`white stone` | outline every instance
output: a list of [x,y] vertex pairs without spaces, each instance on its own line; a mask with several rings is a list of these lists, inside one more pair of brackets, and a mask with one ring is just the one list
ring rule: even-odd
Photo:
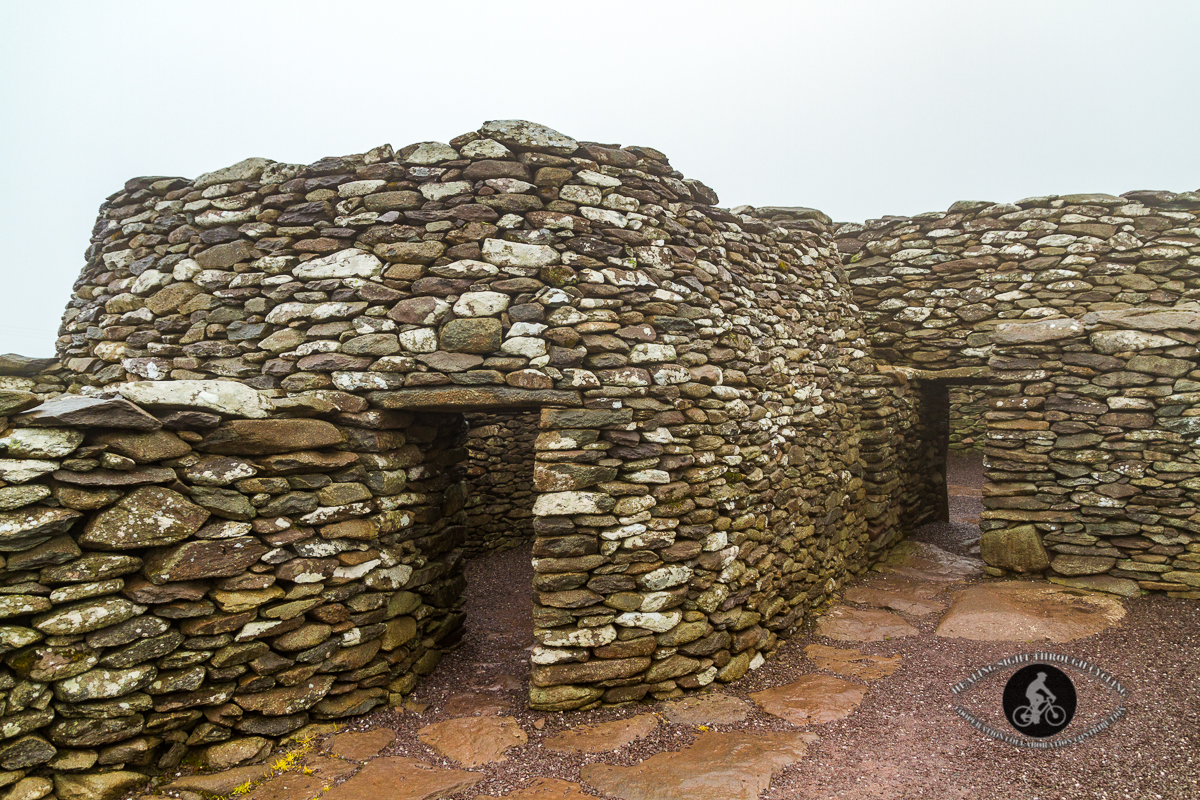
[[358,197],[373,193],[381,189],[386,186],[387,182],[383,180],[360,180],[358,181],[352,181],[338,186],[338,195],[343,198]]
[[615,628],[611,625],[589,628],[557,629],[535,631],[535,639],[543,645],[551,647],[596,647],[606,645],[616,640],[617,636]]
[[31,459],[0,459],[0,480],[15,484],[22,484],[52,472],[59,468],[58,462],[45,460]]
[[355,317],[363,313],[369,305],[365,302],[326,302],[317,304],[311,309],[311,318],[315,321],[321,321],[335,319],[346,319]]
[[1147,350],[1153,348],[1177,347],[1181,342],[1161,335],[1138,331],[1128,330],[1118,330],[1092,333],[1090,339],[1093,346],[1097,352],[1108,355],[1120,352]]
[[405,565],[398,565],[387,569],[378,569],[367,575],[363,582],[371,588],[379,590],[400,589],[407,584],[413,573],[412,567]]
[[616,622],[622,626],[640,628],[662,633],[670,630],[680,623],[683,614],[677,611],[663,613],[655,612],[627,612],[620,615],[616,618]]
[[122,397],[136,404],[152,407],[183,408],[198,408],[229,416],[252,418],[267,418],[273,410],[273,404],[253,388],[234,381],[196,380],[180,380],[155,382],[149,381],[120,384],[116,389]]
[[225,168],[202,174],[194,180],[194,188],[203,189],[217,184],[241,181],[245,182],[252,181],[260,177],[269,166],[277,164],[274,161],[259,157],[251,157]]
[[492,139],[486,138],[473,141],[463,146],[460,150],[462,157],[474,159],[509,159],[513,155],[507,147]]
[[190,281],[203,270],[195,260],[189,258],[181,261],[175,265],[172,275],[176,281],[185,282]]
[[473,187],[470,181],[454,181],[447,183],[432,183],[422,184],[419,188],[422,195],[429,201],[439,201],[446,198],[470,193]]
[[491,263],[501,267],[541,267],[556,264],[560,261],[560,254],[551,247],[543,245],[535,245],[496,239],[485,239],[482,248],[483,257]]
[[539,494],[534,504],[532,513],[536,516],[550,516],[604,513],[604,507],[601,500],[607,499],[607,495],[595,492],[577,491],[560,492]]
[[643,595],[643,599],[639,609],[642,612],[657,612],[662,610],[668,603],[673,602],[677,596],[669,592],[650,592]]
[[630,352],[630,363],[671,362],[675,361],[677,357],[675,347],[670,345],[651,343],[637,343]]
[[528,358],[536,358],[547,354],[546,344],[543,339],[531,337],[513,337],[505,340],[501,348],[503,352]]
[[430,272],[441,277],[454,278],[471,278],[475,279],[488,277],[499,274],[499,269],[494,265],[475,260],[466,259],[430,268]]
[[531,660],[534,664],[547,665],[577,662],[581,662],[587,659],[587,651],[581,648],[553,648],[535,645],[532,650]]
[[619,212],[609,209],[596,208],[588,206],[580,208],[580,214],[590,221],[622,228],[629,226],[629,219]]
[[503,194],[519,194],[528,192],[536,188],[535,185],[519,179],[513,178],[496,178],[486,180],[485,185]]
[[670,483],[671,479],[667,471],[656,469],[646,469],[629,474],[625,479],[634,483],[650,483],[663,484]]
[[382,274],[384,264],[373,254],[354,248],[348,248],[323,257],[310,260],[295,267],[292,274],[303,280],[312,280],[355,277],[366,278],[376,277]]
[[263,209],[257,205],[241,210],[220,210],[210,209],[199,214],[193,219],[196,225],[203,228],[210,228],[254,222]]
[[578,141],[543,125],[523,120],[495,120],[484,123],[480,130],[481,134],[508,146],[541,151],[566,156],[572,155],[578,148]]
[[132,250],[127,249],[104,254],[102,257],[105,266],[111,270],[116,270],[128,268],[135,260],[134,255]]
[[561,187],[559,194],[559,199],[569,202],[577,203],[583,206],[598,206],[602,199],[602,193],[600,189],[594,186],[568,184]]
[[606,188],[613,188],[621,185],[620,179],[593,171],[584,169],[577,173],[576,177],[589,185]]
[[159,288],[168,284],[173,281],[173,275],[166,274],[154,269],[148,269],[136,278],[131,288],[131,293],[137,296],[147,296],[153,293]]
[[0,439],[0,450],[6,451],[8,455],[17,458],[46,459],[62,458],[70,454],[83,442],[84,431],[68,428],[15,428],[7,435]]
[[548,328],[545,324],[534,322],[518,322],[513,324],[507,332],[506,336],[515,338],[518,337],[530,337],[539,335]]
[[509,295],[503,293],[490,291],[464,293],[453,306],[454,313],[460,317],[483,317],[496,315],[508,308],[511,299]]
[[660,386],[669,386],[679,384],[685,384],[692,379],[688,369],[679,363],[666,363],[668,364],[653,368],[650,374],[654,378],[654,382]]
[[430,353],[438,350],[438,342],[436,332],[433,328],[418,328],[399,332],[398,337],[399,343],[407,351],[419,353]]
[[682,565],[672,564],[644,574],[638,578],[638,582],[645,588],[656,591],[685,583],[691,578],[693,571],[690,567]]
[[451,160],[455,160],[460,156],[451,146],[438,142],[425,142],[419,144],[415,150],[404,159],[405,163],[420,165],[432,165]]

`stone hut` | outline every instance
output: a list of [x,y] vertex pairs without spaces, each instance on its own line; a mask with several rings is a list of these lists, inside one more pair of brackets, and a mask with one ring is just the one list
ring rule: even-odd
[[719,208],[713,190],[678,173],[656,149],[582,142],[531,122],[497,121],[455,139],[293,165],[255,158],[197,178],[135,178],[102,205],[85,266],[63,320],[56,363],[1,363],[0,541],[4,552],[0,679],[7,689],[0,768],[11,772],[175,765],[190,749],[214,764],[256,759],[277,739],[310,723],[361,714],[411,691],[462,631],[465,558],[531,541],[534,560],[531,707],[553,711],[669,696],[740,678],[907,528],[936,514],[941,487],[938,394],[875,361],[828,223],[815,218],[768,220]]
[[1200,350],[1200,193],[1137,191],[1120,196],[1089,194],[1030,198],[1014,204],[959,202],[946,212],[839,226],[834,234],[867,329],[871,352],[879,359],[944,392],[965,383],[987,406],[966,429],[983,438],[986,473],[982,550],[990,572],[1044,573],[1057,583],[1133,596],[1148,590],[1183,597],[1200,597]]

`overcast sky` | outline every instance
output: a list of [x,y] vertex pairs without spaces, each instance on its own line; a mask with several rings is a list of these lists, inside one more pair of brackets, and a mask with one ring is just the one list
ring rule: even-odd
[[668,153],[677,169],[714,187],[725,204],[818,206],[839,221],[944,209],[958,199],[1010,201],[1033,195],[1142,189],[1195,190],[1200,186],[1200,4],[1194,0],[1028,0],[741,2],[591,0],[587,2],[215,0],[196,2],[0,0],[0,142],[2,274],[0,352],[48,356],[100,202],[133,175],[197,175],[255,155],[299,164],[390,144],[449,139],[491,119],[530,118],[580,139],[652,146]]

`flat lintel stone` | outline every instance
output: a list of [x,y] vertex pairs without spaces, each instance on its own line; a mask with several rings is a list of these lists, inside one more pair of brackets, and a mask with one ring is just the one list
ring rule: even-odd
[[531,390],[508,387],[477,387],[434,387],[372,392],[369,396],[372,406],[385,409],[407,409],[431,411],[466,411],[493,408],[506,408],[556,406],[578,407],[583,404],[578,392],[559,390]]

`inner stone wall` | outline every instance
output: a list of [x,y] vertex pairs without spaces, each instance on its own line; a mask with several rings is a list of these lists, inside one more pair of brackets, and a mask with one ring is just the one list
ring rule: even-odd
[[836,235],[875,356],[887,364],[907,369],[912,376],[957,382],[986,380],[985,497],[983,552],[992,574],[1043,572],[1059,583],[1135,595],[1143,591],[1165,591],[1175,596],[1200,596],[1200,531],[1196,506],[1200,459],[1191,425],[1200,384],[1200,230],[1200,193],[1132,192],[1120,197],[1098,194],[1032,198],[1013,204],[957,203],[947,212],[839,226]]
[[986,421],[985,416],[988,410],[987,397],[982,388],[976,385],[950,386],[949,393],[950,419],[949,449],[957,451],[981,451],[986,438]]
[[534,538],[532,509],[535,496],[533,481],[535,451],[534,442],[538,434],[538,419],[536,413],[520,414],[469,414],[465,416],[469,427],[466,444],[469,462],[467,466],[466,539],[464,546],[469,556],[502,552],[530,542]]

